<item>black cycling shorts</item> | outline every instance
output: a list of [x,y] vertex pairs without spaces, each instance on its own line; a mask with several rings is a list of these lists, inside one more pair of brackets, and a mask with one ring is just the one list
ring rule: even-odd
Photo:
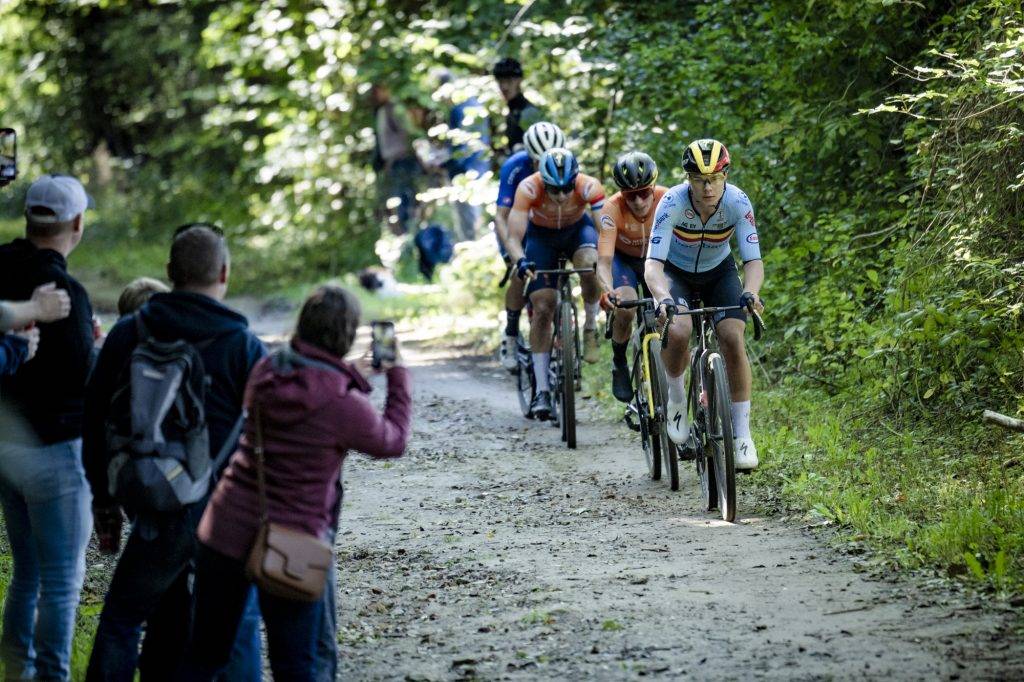
[[[709,271],[698,273],[687,273],[666,261],[664,271],[669,283],[670,293],[675,300],[691,309],[695,309],[702,306],[719,307],[739,305],[743,291],[734,258],[728,257]],[[747,316],[745,310],[741,309],[717,313],[713,318],[716,324],[723,319],[730,318],[746,322]]]

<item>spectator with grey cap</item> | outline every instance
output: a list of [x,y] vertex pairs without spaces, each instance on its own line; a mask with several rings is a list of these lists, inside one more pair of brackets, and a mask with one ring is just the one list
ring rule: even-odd
[[39,324],[39,349],[34,359],[0,381],[0,390],[8,407],[29,428],[0,432],[0,499],[13,559],[13,574],[5,601],[0,652],[8,678],[69,679],[71,645],[75,614],[85,570],[85,548],[92,528],[91,497],[81,461],[83,399],[93,345],[93,314],[87,292],[67,271],[67,259],[83,237],[85,210],[93,205],[81,183],[71,176],[48,174],[33,183],[26,194],[26,236],[0,246],[0,300],[27,300],[40,286],[52,283],[69,294],[71,310],[65,318]]

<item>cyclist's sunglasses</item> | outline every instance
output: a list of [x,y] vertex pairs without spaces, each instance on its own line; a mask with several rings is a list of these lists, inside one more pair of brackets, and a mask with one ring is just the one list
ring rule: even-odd
[[186,223],[177,227],[173,234],[172,240],[177,238],[182,233],[192,228],[199,227],[207,228],[219,236],[223,237],[224,235],[223,229],[217,225],[205,222],[193,222],[189,223]]
[[558,194],[562,195],[571,193],[575,188],[575,180],[574,182],[566,185],[555,185],[546,183],[544,184],[545,190],[548,194]]
[[654,191],[652,187],[643,188],[634,190],[624,190],[623,194],[627,199],[634,200],[644,200],[651,196]]
[[719,172],[710,174],[688,173],[688,178],[691,184],[713,184],[725,180],[726,176],[725,172]]

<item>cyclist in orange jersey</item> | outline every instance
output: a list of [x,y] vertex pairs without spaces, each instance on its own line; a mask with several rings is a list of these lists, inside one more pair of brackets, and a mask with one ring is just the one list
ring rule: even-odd
[[[518,188],[509,220],[508,253],[517,263],[517,276],[524,278],[527,272],[557,268],[559,256],[565,256],[577,268],[594,267],[597,257],[597,235],[593,224],[604,201],[604,189],[597,179],[580,173],[575,156],[565,148],[552,148],[543,154],[538,165],[539,171],[525,179]],[[556,278],[543,275],[534,279],[527,291],[533,310],[530,339],[537,389],[531,412],[534,418],[550,419],[551,407],[550,385],[548,373],[556,297]],[[584,361],[596,363],[598,339],[596,324],[599,307],[600,288],[595,273],[581,275],[585,314],[584,331]]]
[[[614,300],[635,300],[639,295],[638,289],[642,289],[644,296],[650,296],[644,278],[645,259],[653,225],[655,208],[668,188],[656,184],[658,169],[652,158],[643,152],[632,152],[623,155],[617,160],[613,170],[613,178],[620,191],[608,199],[604,206],[599,222],[599,235],[597,272],[603,291],[600,304],[607,311],[614,309]],[[629,402],[632,397],[632,387],[626,357],[627,346],[635,314],[635,309],[616,309],[612,325],[612,347],[613,351],[612,378],[613,395],[622,402]]]

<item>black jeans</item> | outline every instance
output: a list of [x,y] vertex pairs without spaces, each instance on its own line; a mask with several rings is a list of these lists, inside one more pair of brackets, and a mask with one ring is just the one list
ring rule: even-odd
[[[245,574],[244,562],[226,556],[204,545],[200,545],[195,583],[196,605],[195,622],[185,662],[180,671],[179,680],[213,680],[227,665],[238,628],[252,584]],[[324,599],[311,603],[281,598],[259,590],[259,603],[267,635],[270,662],[273,678],[280,682],[315,682],[318,672],[317,644],[323,629],[322,614]]]
[[[171,679],[184,654],[192,619],[192,595],[189,589],[189,570],[196,554],[197,545],[195,531],[205,506],[205,500],[178,514],[136,522],[117,565],[101,614],[87,671],[87,681],[132,682],[137,666],[145,682]],[[237,632],[241,657],[232,680],[260,680],[259,615],[251,598],[244,627]],[[148,624],[141,662],[139,655],[139,644],[143,624]]]

